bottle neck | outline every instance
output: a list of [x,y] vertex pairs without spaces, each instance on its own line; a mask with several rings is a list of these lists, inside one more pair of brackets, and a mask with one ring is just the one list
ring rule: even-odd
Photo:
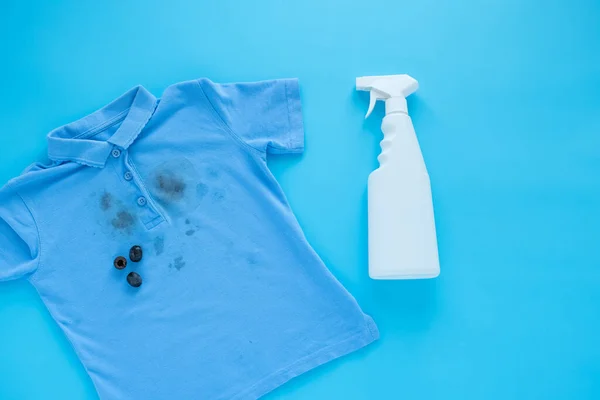
[[385,100],[385,109],[386,115],[397,113],[401,113],[408,114],[407,106],[407,102],[405,98],[401,97],[392,97]]

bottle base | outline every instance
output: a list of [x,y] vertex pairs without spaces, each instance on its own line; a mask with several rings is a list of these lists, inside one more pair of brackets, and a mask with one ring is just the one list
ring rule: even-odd
[[430,271],[416,271],[396,272],[392,271],[386,272],[369,272],[370,278],[376,280],[405,280],[426,279],[430,279],[438,277],[440,273],[440,270],[434,270]]

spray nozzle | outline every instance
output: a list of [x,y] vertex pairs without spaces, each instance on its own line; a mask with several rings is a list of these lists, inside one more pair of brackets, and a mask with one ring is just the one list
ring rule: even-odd
[[[370,102],[368,111],[365,118],[371,114],[375,106],[377,100],[386,100],[386,113],[387,114],[395,112],[407,112],[405,98],[416,91],[418,88],[418,82],[413,78],[405,74],[399,75],[373,76],[360,77],[356,78],[356,89],[363,91],[370,91]],[[387,100],[395,98],[399,101],[389,102]]]

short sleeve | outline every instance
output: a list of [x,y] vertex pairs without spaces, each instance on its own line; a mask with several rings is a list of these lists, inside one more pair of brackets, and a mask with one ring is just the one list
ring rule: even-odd
[[0,189],[0,281],[16,279],[23,277],[33,272],[37,269],[39,253],[39,244],[37,226],[29,209],[16,191],[8,185]]
[[251,146],[259,150],[271,153],[298,153],[303,151],[304,145],[304,135],[298,79],[290,79],[274,80],[249,83],[217,84],[207,79],[197,80],[208,101],[220,118],[231,131]]

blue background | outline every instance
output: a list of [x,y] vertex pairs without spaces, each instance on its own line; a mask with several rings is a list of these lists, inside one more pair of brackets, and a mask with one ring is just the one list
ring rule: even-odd
[[[600,49],[600,3],[596,0],[372,0],[367,2],[334,0],[271,1],[30,1],[2,0],[0,16],[0,183],[6,181],[45,153],[45,134],[54,128],[90,113],[139,83],[158,95],[171,83],[206,76],[218,82],[300,77],[306,134],[306,152],[301,156],[272,158],[271,163],[310,241],[334,273],[378,324],[382,340],[358,352],[304,375],[272,393],[267,399],[600,399]],[[442,273],[437,280],[380,282],[368,279],[366,191],[367,175],[376,168],[383,106],[365,123],[368,96],[354,92],[355,76],[408,73],[420,80],[420,89],[408,103],[432,180]],[[0,284],[0,399],[95,399],[94,388],[68,343],[50,317],[32,287],[21,281]]]

